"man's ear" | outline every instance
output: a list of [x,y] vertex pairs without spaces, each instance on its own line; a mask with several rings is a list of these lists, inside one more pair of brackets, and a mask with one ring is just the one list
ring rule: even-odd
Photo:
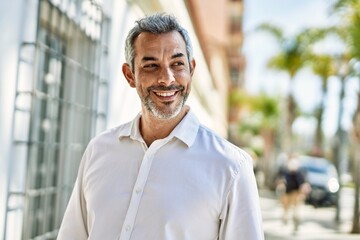
[[136,87],[135,82],[135,80],[133,72],[132,72],[130,67],[129,64],[125,63],[122,66],[122,71],[126,79],[130,86],[134,88]]
[[190,73],[192,77],[196,66],[196,62],[195,59],[192,59],[190,62]]

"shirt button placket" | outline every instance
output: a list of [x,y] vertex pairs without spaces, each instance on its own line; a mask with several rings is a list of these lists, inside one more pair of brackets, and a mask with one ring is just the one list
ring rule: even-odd
[[121,235],[119,239],[122,240],[126,240],[130,239],[131,235],[134,225],[135,221],[135,217],[137,214],[144,187],[146,183],[151,166],[152,161],[154,156],[153,151],[149,150],[148,150],[147,154],[145,154],[142,164],[139,171],[137,179],[135,185],[136,187],[134,188],[129,207],[126,215],[125,220],[126,225],[123,227]]

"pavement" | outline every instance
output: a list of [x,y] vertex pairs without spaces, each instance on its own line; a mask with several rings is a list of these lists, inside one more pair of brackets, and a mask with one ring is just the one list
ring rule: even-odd
[[350,234],[352,223],[352,207],[345,207],[341,211],[341,220],[338,224],[334,221],[335,217],[335,208],[333,207],[315,208],[309,205],[304,205],[300,207],[301,219],[298,231],[294,233],[292,221],[289,221],[286,225],[281,221],[282,211],[281,205],[273,192],[268,190],[260,190],[260,198],[262,211],[263,225],[266,240],[336,240],[349,240],[356,239],[360,240],[360,234]]

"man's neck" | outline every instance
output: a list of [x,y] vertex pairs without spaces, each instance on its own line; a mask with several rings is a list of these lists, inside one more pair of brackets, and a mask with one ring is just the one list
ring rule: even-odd
[[156,140],[166,138],[173,130],[183,118],[187,113],[189,111],[189,107],[188,106],[184,106],[180,113],[175,117],[171,119],[161,119],[157,118],[150,113],[148,112],[143,112],[141,116],[140,123],[140,131],[143,138],[148,147],[149,146]]

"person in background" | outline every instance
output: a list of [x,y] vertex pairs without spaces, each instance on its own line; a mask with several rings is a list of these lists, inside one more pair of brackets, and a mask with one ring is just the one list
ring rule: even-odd
[[200,123],[191,108],[185,103],[191,89],[192,78],[196,65],[189,36],[187,32],[172,15],[157,13],[138,20],[128,34],[125,47],[126,61],[121,68],[130,87],[136,90],[141,100],[141,112],[131,121],[104,132],[90,141],[84,154],[79,169],[77,179],[58,234],[58,240],[70,240],[128,239],[139,240],[149,239],[158,240],[214,239],[227,240],[259,240],[264,239],[258,194],[251,157],[244,151],[228,142]]
[[289,212],[292,208],[292,213],[294,228],[294,232],[297,231],[300,223],[299,208],[303,203],[307,195],[310,191],[310,185],[305,181],[305,177],[303,173],[300,168],[300,165],[297,154],[293,153],[290,156],[285,166],[280,169],[279,174],[276,191],[280,197],[280,201],[282,205],[283,209],[283,214],[282,219],[285,225],[286,223],[287,225]]

